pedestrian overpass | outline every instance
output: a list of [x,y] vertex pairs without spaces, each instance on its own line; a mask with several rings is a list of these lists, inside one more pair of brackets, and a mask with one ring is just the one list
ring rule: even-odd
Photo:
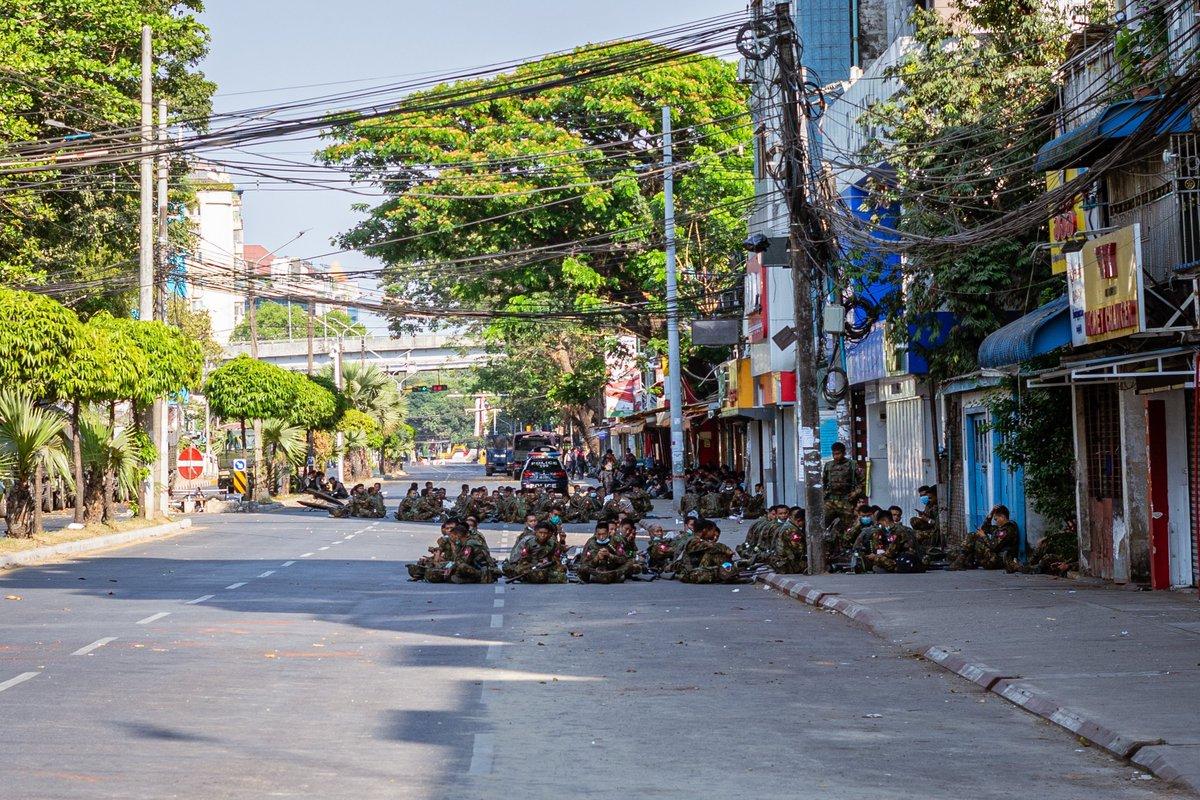
[[[465,369],[487,361],[487,352],[482,342],[469,340],[459,335],[444,333],[432,333],[398,337],[374,336],[321,337],[313,339],[312,348],[314,368],[332,363],[332,353],[340,347],[343,362],[360,361],[372,364],[391,374],[403,376],[425,371]],[[257,358],[295,372],[306,370],[308,357],[308,339],[259,341]],[[250,352],[250,343],[231,343],[225,346],[222,360],[226,361]]]

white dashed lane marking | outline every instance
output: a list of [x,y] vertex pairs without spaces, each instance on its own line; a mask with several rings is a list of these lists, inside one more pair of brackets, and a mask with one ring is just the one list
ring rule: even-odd
[[106,645],[117,639],[117,637],[104,637],[71,653],[77,656],[86,655],[97,649]]
[[144,618],[135,623],[139,625],[146,625],[166,617],[170,615],[170,612],[159,612]]
[[268,577],[275,574],[275,570],[268,570],[258,575],[259,578],[263,578]]
[[194,605],[199,604],[211,599],[216,595],[211,594],[207,594],[189,601],[185,604]]
[[503,608],[506,602],[502,599],[494,599],[494,608]]
[[502,646],[500,643],[494,642],[489,644],[486,653],[486,660],[491,661],[496,660]]
[[499,585],[499,584],[495,586],[495,594],[503,594],[505,590],[504,585]]
[[0,682],[0,693],[12,687],[38,676],[40,672],[25,672],[15,677],[3,682]]
[[318,551],[325,551],[331,548],[328,546],[324,546],[319,548],[318,547]]
[[498,628],[502,627],[503,621],[503,614],[493,614],[491,617],[491,628]]
[[285,562],[280,565],[282,567],[288,567],[293,565],[296,563],[294,560],[290,560]]
[[237,582],[226,587],[225,586],[226,590],[234,590],[242,587],[246,585],[246,582]]
[[301,555],[299,558],[307,558],[313,556],[314,554],[313,552],[309,552]]
[[474,742],[469,770],[470,774],[491,774],[494,757],[494,738],[492,733],[477,733],[474,737]]

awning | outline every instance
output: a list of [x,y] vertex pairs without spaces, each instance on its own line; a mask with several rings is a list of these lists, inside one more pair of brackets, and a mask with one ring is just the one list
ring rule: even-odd
[[[1087,124],[1063,133],[1040,148],[1035,167],[1039,172],[1070,167],[1085,167],[1112,150],[1120,140],[1138,132],[1164,101],[1163,95],[1153,95],[1142,98],[1113,103]],[[1156,135],[1188,132],[1192,130],[1190,108],[1185,104],[1169,113],[1155,128]]]
[[989,335],[981,344],[978,353],[979,363],[982,368],[995,368],[1013,365],[1039,355],[1048,353],[1071,342],[1069,310],[1067,299],[1065,295],[1012,322]]
[[774,420],[776,416],[776,412],[772,407],[771,409],[758,407],[750,408],[742,408],[734,407],[723,409],[720,413],[720,418],[740,418],[761,421]]
[[1195,365],[1196,349],[1189,347],[1181,346],[1159,350],[1102,357],[1082,360],[1040,373],[1028,382],[1030,386],[1044,388],[1069,385],[1073,383],[1098,383],[1141,379],[1172,384],[1184,384],[1195,378]]

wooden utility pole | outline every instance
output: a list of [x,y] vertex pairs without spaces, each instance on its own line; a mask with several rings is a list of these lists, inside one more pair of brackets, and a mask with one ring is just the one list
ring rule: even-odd
[[812,161],[809,149],[807,119],[800,108],[803,98],[804,70],[798,62],[798,37],[794,27],[790,3],[777,3],[775,8],[778,66],[782,96],[782,129],[785,158],[785,191],[789,212],[789,259],[793,277],[795,319],[796,387],[796,422],[799,460],[802,465],[806,518],[806,536],[809,574],[825,573],[823,494],[818,393],[818,368],[814,345],[816,333],[813,279],[820,272],[826,248],[825,235],[811,204],[809,171]]

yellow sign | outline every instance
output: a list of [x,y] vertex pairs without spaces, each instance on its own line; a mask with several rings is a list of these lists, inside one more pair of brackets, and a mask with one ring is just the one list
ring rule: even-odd
[[[1060,213],[1052,215],[1049,220],[1049,226],[1051,249],[1052,272],[1057,275],[1066,272],[1067,266],[1062,246],[1058,243],[1064,242],[1087,230],[1087,216],[1083,203],[1083,195],[1075,195],[1072,207]],[[1052,191],[1086,172],[1086,169],[1073,168],[1046,173],[1046,187],[1048,192]]]
[[240,470],[231,472],[231,479],[232,489],[234,493],[243,495],[247,494],[248,488],[247,476],[246,472]]
[[1140,225],[1134,224],[1086,242],[1081,251],[1066,253],[1069,301],[1071,313],[1072,345],[1078,346],[1119,338],[1141,331],[1145,327],[1141,259]]

